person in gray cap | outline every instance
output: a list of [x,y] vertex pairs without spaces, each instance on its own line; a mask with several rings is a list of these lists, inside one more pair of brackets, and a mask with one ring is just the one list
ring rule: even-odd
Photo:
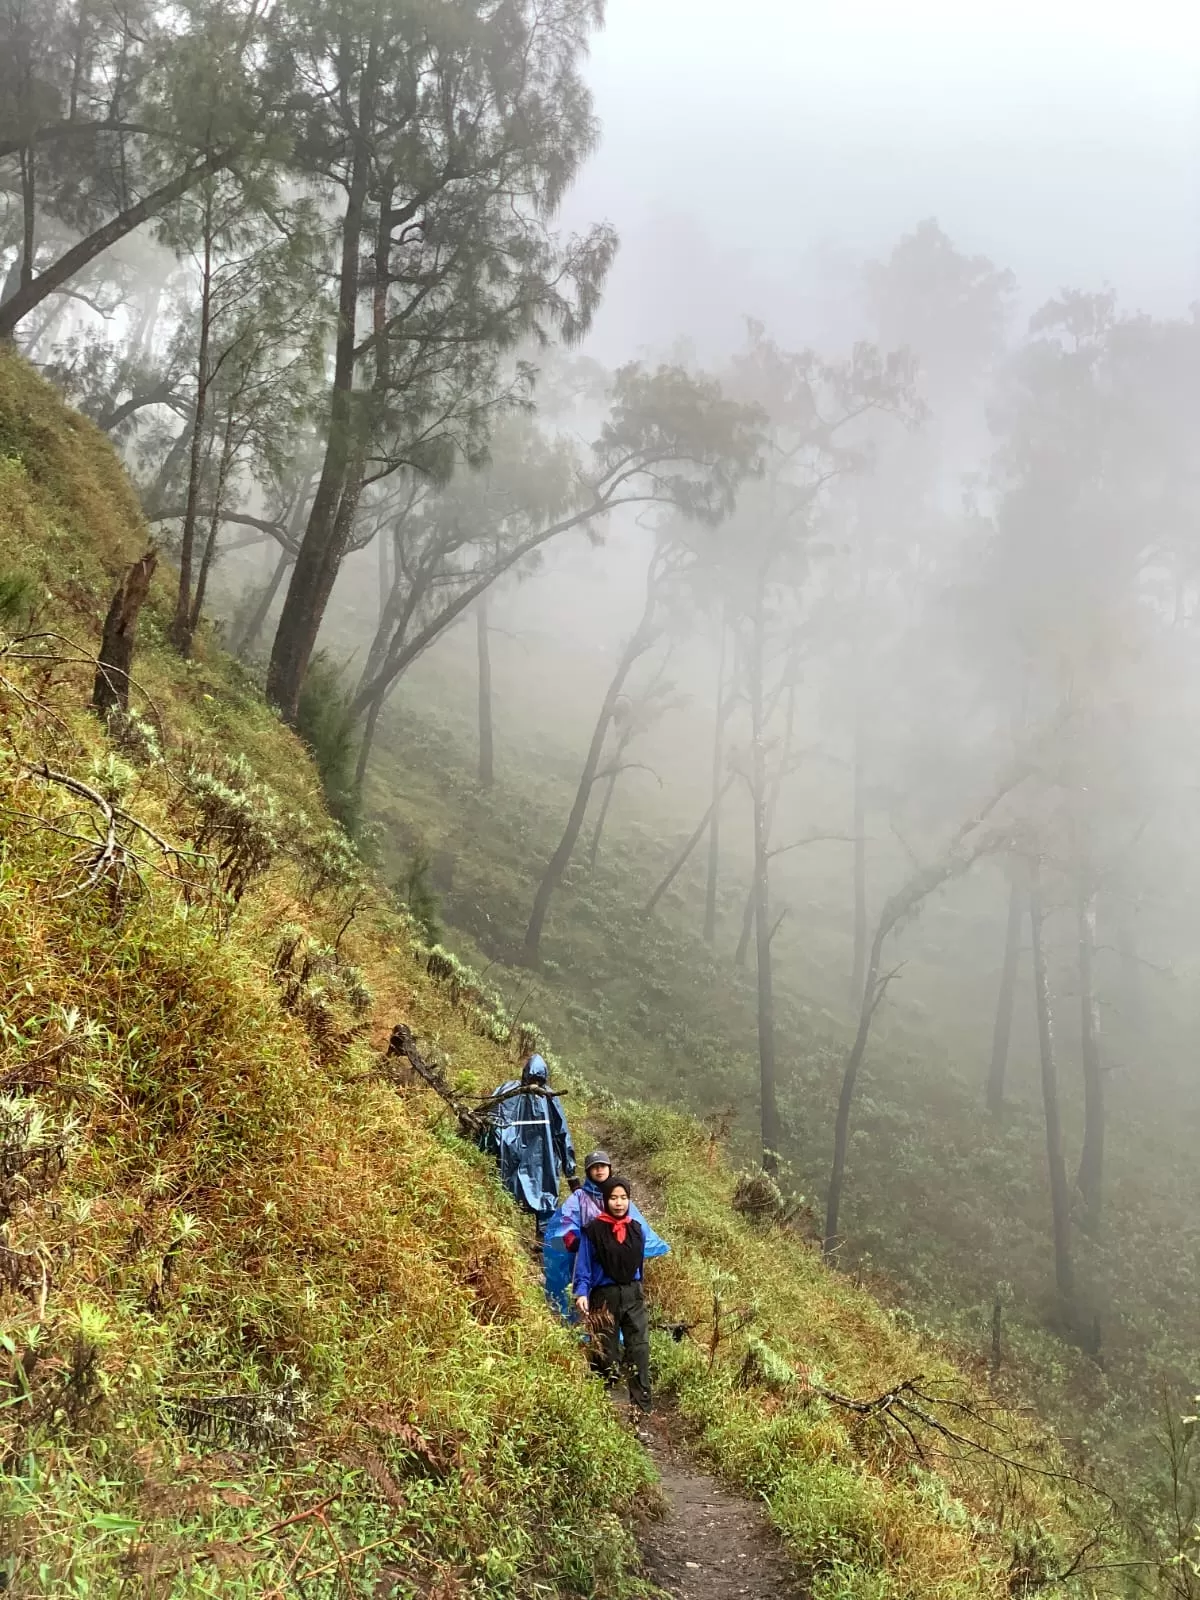
[[583,1185],[597,1202],[598,1206],[602,1209],[601,1187],[611,1174],[612,1163],[608,1152],[602,1149],[595,1149],[586,1156],[584,1163],[585,1180]]

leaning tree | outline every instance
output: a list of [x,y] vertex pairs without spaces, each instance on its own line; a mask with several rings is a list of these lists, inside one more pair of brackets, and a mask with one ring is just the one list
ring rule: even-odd
[[[431,8],[396,0],[346,0],[332,13],[324,0],[292,0],[292,25],[278,34],[283,73],[308,85],[296,155],[337,208],[337,309],[322,466],[274,641],[267,677],[267,692],[286,718],[295,719],[301,685],[341,563],[350,544],[364,493],[395,472],[413,470],[444,481],[460,458],[480,459],[495,412],[514,398],[512,370],[502,354],[530,336],[575,339],[588,327],[616,244],[607,226],[564,240],[553,231],[553,214],[597,134],[579,63],[601,14],[597,0],[517,0],[497,8],[456,0]],[[365,687],[355,714],[369,705],[375,686]]]

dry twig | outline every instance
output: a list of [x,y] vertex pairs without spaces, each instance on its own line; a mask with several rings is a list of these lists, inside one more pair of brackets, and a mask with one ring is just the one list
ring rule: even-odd
[[[954,1427],[934,1414],[930,1408],[939,1405],[949,1406],[993,1433],[999,1428],[995,1418],[986,1416],[977,1405],[930,1393],[920,1387],[923,1378],[904,1379],[882,1394],[866,1399],[856,1399],[803,1378],[805,1390],[859,1416],[901,1425],[924,1459],[924,1452],[914,1436],[914,1426],[926,1429],[960,1450],[995,1461],[1018,1479],[1030,1475],[1070,1485],[1095,1495],[1116,1511],[1116,1502],[1104,1489],[1072,1472],[1043,1466],[996,1449]],[[934,1449],[932,1453],[954,1458],[953,1452]]]

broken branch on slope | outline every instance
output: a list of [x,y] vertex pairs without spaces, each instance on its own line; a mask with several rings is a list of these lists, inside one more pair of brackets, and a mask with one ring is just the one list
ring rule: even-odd
[[401,1058],[407,1061],[419,1078],[440,1097],[455,1114],[460,1134],[465,1139],[474,1140],[494,1123],[489,1113],[493,1107],[519,1094],[532,1093],[560,1099],[561,1092],[535,1084],[524,1084],[489,1096],[473,1104],[465,1097],[456,1093],[449,1084],[442,1068],[426,1060],[418,1049],[411,1029],[405,1023],[399,1023],[393,1028],[385,1058]]

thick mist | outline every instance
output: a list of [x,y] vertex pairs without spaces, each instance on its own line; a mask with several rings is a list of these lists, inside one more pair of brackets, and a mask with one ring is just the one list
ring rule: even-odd
[[687,336],[708,356],[735,343],[741,314],[761,316],[791,341],[837,343],[856,335],[853,266],[882,252],[920,217],[935,216],[964,250],[989,254],[1016,272],[1025,315],[1063,286],[1117,288],[1126,304],[1155,314],[1180,313],[1200,292],[1200,94],[1196,86],[1197,22],[1164,0],[1141,6],[1081,3],[960,6],[933,0],[900,9],[868,0],[831,9],[758,0],[732,10],[720,0],[664,0],[651,6],[615,0],[588,69],[606,134],[568,202],[571,220],[606,215],[620,227],[623,246],[594,336],[610,361]]
[[385,40],[355,11],[344,50],[329,50],[324,11],[288,0],[231,39],[189,11],[89,20],[76,50],[50,12],[19,30],[0,87],[3,273],[0,330],[115,442],[177,572],[167,634],[182,657],[226,645],[315,752],[331,806],[433,942],[467,956],[595,1083],[694,1111],[787,1201],[812,1245],[1038,1407],[1121,1496],[1160,1595],[1195,1596],[1195,1544],[1162,1510],[1196,1464],[1164,1459],[1156,1416],[1183,1416],[1195,1387],[1200,899],[1200,19],[1171,5],[804,5],[769,0],[611,0],[603,29],[592,0],[394,9]]

